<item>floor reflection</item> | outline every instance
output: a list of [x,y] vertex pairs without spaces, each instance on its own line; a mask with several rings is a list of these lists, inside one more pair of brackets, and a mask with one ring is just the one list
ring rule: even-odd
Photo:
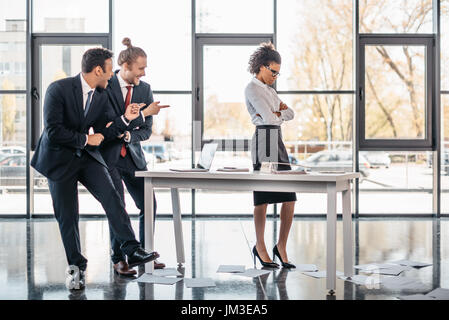
[[[355,263],[360,264],[404,259],[434,263],[431,267],[407,271],[400,275],[419,280],[422,286],[418,288],[388,289],[382,286],[376,290],[337,279],[336,296],[328,296],[324,279],[314,279],[294,270],[279,269],[257,278],[248,278],[231,274],[215,273],[220,265],[246,265],[247,269],[253,267],[251,248],[255,240],[252,219],[183,219],[183,223],[186,263],[182,266],[177,266],[172,221],[160,219],[156,223],[155,246],[168,267],[176,267],[184,277],[209,277],[214,279],[216,288],[186,288],[182,281],[172,285],[138,283],[135,279],[118,276],[113,272],[109,259],[109,237],[107,221],[102,219],[88,219],[79,221],[83,253],[89,259],[85,290],[70,292],[65,287],[65,256],[56,222],[52,219],[24,220],[0,220],[0,299],[65,300],[148,300],[158,299],[179,300],[239,300],[354,299],[395,299],[399,296],[420,293],[426,293],[438,287],[447,287],[449,275],[449,219],[360,219],[355,221]],[[295,218],[288,245],[289,259],[296,264],[316,264],[321,271],[326,269],[326,223],[324,219]],[[275,244],[280,222],[269,219],[266,226],[266,244],[269,249]],[[342,224],[340,219],[337,224],[337,270],[343,271]],[[132,220],[133,228],[137,231],[137,220]],[[139,276],[144,272],[143,268],[138,268]]]

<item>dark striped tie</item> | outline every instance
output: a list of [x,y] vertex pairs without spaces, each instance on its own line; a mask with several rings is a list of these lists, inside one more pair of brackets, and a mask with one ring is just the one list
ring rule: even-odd
[[88,96],[86,104],[84,111],[84,117],[86,117],[90,108],[91,104],[91,100],[93,99],[91,99],[93,92],[93,90],[91,90],[88,92]]

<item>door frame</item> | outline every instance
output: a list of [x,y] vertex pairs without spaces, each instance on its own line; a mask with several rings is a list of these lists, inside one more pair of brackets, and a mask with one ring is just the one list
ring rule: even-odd
[[[274,34],[195,34],[194,41],[194,58],[195,56],[193,71],[193,86],[194,90],[192,96],[192,103],[193,109],[192,120],[192,167],[195,162],[194,155],[195,151],[200,151],[204,143],[211,142],[203,139],[204,133],[204,77],[203,50],[204,46],[237,46],[258,45],[263,42],[270,42],[274,43]],[[250,144],[249,139],[215,139],[214,142],[218,144],[218,151],[224,151],[232,147],[234,151],[249,151]]]
[[[106,48],[111,49],[112,46],[110,34],[57,34],[37,33],[31,35],[31,66],[30,101],[31,110],[30,114],[30,134],[28,134],[29,144],[29,152],[33,152],[35,149],[42,130],[42,120],[43,104],[41,107],[41,98],[40,93],[42,88],[41,73],[42,68],[41,53],[41,47],[44,45],[92,45],[99,44]],[[30,168],[28,176],[28,191],[29,203],[27,217],[34,217],[34,172]],[[31,159],[31,153],[29,159]]]
[[40,93],[42,88],[41,73],[42,66],[41,59],[41,46],[46,45],[83,45],[100,44],[105,48],[111,49],[110,38],[108,34],[87,34],[89,35],[77,34],[64,35],[56,34],[33,34],[31,41],[32,41],[32,64],[31,99],[31,115],[32,119],[31,124],[31,150],[34,151],[38,140],[42,130],[41,124],[42,120],[42,108],[40,102],[44,97],[40,97]]

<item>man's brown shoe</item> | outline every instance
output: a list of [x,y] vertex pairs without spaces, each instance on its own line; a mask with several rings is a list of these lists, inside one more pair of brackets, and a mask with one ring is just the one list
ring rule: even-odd
[[116,264],[113,265],[113,267],[116,273],[123,276],[133,276],[137,274],[138,273],[134,270],[129,268],[129,267],[126,261],[121,261]]
[[166,267],[166,265],[164,263],[160,262],[159,263],[156,259],[154,262],[154,269],[162,269]]

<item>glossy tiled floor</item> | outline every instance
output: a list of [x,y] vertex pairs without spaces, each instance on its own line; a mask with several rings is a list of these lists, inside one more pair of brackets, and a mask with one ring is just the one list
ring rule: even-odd
[[[206,299],[210,300],[219,299],[328,299],[324,279],[314,279],[297,271],[277,270],[259,278],[252,279],[230,274],[217,274],[216,270],[220,264],[242,264],[252,268],[252,257],[250,251],[255,239],[252,220],[248,219],[199,218],[195,220],[183,219],[186,262],[179,270],[187,277],[212,277],[216,283],[216,288],[186,288],[182,281],[174,285],[160,285],[142,284],[113,274],[109,258],[109,234],[106,220],[81,220],[80,225],[83,252],[88,259],[87,286],[82,292],[72,293],[65,288],[65,276],[66,260],[55,219],[39,219],[29,223],[25,220],[0,220],[0,299],[101,299]],[[355,263],[361,264],[405,259],[433,263],[431,267],[406,271],[401,276],[414,278],[422,282],[422,287],[396,291],[384,287],[372,288],[356,285],[337,279],[335,299],[395,299],[400,295],[428,292],[437,287],[449,288],[449,220],[439,219],[361,219],[354,222],[356,250]],[[296,218],[293,224],[288,244],[289,260],[299,264],[316,264],[321,271],[325,269],[326,228],[325,219],[306,219]],[[161,255],[161,260],[171,267],[176,267],[173,227],[172,221],[160,219],[156,224],[156,249]],[[274,245],[279,227],[279,221],[268,220],[266,227],[266,241],[268,249]],[[338,220],[337,231],[337,270],[343,271],[342,242],[342,223]],[[137,231],[137,221],[133,219],[133,227]]]

